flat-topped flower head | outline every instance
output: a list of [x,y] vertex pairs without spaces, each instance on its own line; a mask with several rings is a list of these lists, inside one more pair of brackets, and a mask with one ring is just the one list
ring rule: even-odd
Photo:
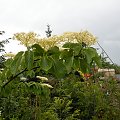
[[25,33],[23,32],[14,34],[14,37],[12,38],[19,40],[21,44],[25,45],[26,47],[30,47],[32,45],[37,43],[38,44],[46,50],[48,50],[50,48],[55,46],[62,47],[63,44],[67,42],[76,43],[84,43],[88,46],[90,46],[96,43],[96,37],[92,35],[92,34],[87,31],[83,31],[79,32],[65,32],[63,35],[57,36],[56,35],[48,38],[39,38],[39,34],[38,36],[37,34],[33,32]]

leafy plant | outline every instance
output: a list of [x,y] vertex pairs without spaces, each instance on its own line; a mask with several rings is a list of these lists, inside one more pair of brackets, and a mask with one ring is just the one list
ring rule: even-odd
[[[77,43],[67,41],[63,45],[59,47],[54,44],[45,47],[41,46],[34,41],[37,39],[36,34],[31,33],[29,34],[22,33],[21,35],[17,34],[16,33],[16,37],[21,39],[23,44],[25,44],[28,50],[19,52],[16,56],[6,60],[5,63],[5,68],[0,73],[0,105],[1,117],[7,120],[15,120],[13,119],[22,120],[78,120],[103,119],[103,120],[120,118],[118,113],[119,109],[119,93],[115,93],[120,90],[116,82],[109,81],[107,84],[105,81],[93,82],[92,78],[87,80],[83,76],[84,73],[91,73],[91,68],[94,65],[101,67],[101,63],[100,58],[97,52],[94,48],[89,46],[82,42],[75,42]],[[73,36],[66,34],[67,37],[73,39]],[[36,44],[29,43],[29,40]],[[78,39],[78,34],[74,34]],[[85,33],[87,37],[90,35]],[[53,38],[47,38],[50,40]],[[114,108],[111,110],[112,106]],[[46,42],[50,43],[51,41]]]

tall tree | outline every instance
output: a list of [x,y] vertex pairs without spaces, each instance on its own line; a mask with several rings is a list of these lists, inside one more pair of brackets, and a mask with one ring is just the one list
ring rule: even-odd
[[[4,45],[10,41],[7,40],[11,39],[10,38],[5,40],[0,40],[0,68],[2,68],[4,66],[3,63],[5,60],[4,56],[3,55],[3,51],[5,54],[5,47],[4,49],[5,46]],[[6,31],[0,31],[0,35],[3,35],[5,32]]]
[[47,31],[44,32],[46,32],[46,36],[48,37],[52,37],[51,36],[52,31],[50,29],[50,25],[48,23],[47,27]]

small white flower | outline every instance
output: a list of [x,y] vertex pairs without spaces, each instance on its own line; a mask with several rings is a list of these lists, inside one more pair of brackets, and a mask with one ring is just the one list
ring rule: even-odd
[[43,81],[48,81],[48,78],[39,76],[37,76],[35,77]]
[[27,80],[27,78],[23,77],[19,78],[24,81],[25,80]]
[[50,88],[54,88],[50,85],[45,83],[40,84],[43,86],[46,86]]
[[1,115],[1,110],[0,112],[0,117]]

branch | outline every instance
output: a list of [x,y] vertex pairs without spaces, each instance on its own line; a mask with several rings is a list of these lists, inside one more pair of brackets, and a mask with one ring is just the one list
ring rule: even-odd
[[[24,70],[14,76],[11,76],[8,81],[9,82],[7,82],[1,87],[4,88],[5,88],[6,84],[7,85],[13,80],[21,74],[29,70],[26,68]],[[33,68],[30,70],[33,70],[41,67],[39,66]]]
[[29,71],[25,68],[25,70],[21,71],[21,72],[14,76],[11,76],[8,81],[9,82],[7,82],[1,87],[4,88],[5,88],[6,84],[7,85],[13,80],[21,74],[25,72],[25,71]]

